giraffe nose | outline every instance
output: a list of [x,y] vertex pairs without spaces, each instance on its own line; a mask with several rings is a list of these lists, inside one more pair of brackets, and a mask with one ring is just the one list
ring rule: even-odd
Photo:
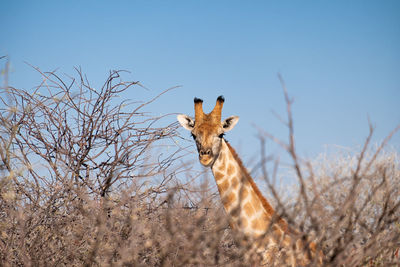
[[211,149],[201,149],[200,152],[200,156],[206,156],[204,155],[210,156],[211,154]]

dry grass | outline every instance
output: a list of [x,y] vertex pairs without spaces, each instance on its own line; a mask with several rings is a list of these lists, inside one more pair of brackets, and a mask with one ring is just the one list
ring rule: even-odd
[[[181,184],[183,179],[192,175],[189,166],[176,167],[175,162],[183,155],[176,151],[162,159],[153,156],[153,147],[172,138],[178,138],[175,124],[157,127],[160,118],[152,117],[142,110],[147,106],[136,103],[119,103],[114,97],[138,83],[121,81],[118,72],[111,73],[100,93],[94,90],[79,70],[77,77],[66,82],[54,73],[43,73],[44,81],[33,93],[5,85],[1,90],[0,152],[1,156],[0,199],[0,261],[2,266],[247,266],[252,264],[246,255],[246,247],[238,245],[239,237],[231,231],[217,195],[193,184]],[[277,173],[267,173],[268,155],[261,155],[264,176],[279,213],[306,235],[313,236],[324,255],[324,266],[398,266],[400,262],[398,255],[400,235],[400,167],[397,152],[384,152],[386,142],[374,149],[370,148],[370,136],[359,153],[339,154],[310,163],[299,159],[295,148],[289,97],[285,94],[288,107],[288,124],[290,135],[288,144],[263,132],[260,138],[272,138],[286,149],[293,160],[293,176],[297,177],[299,185],[294,203],[286,202],[278,194],[273,182]],[[257,255],[249,258],[257,261]],[[283,266],[278,261],[275,266]]]

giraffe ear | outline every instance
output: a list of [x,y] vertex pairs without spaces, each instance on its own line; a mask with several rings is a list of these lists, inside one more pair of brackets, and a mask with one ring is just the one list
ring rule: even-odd
[[176,116],[178,121],[181,125],[183,127],[187,130],[192,131],[194,127],[194,122],[193,118],[192,118],[187,115],[181,114]]
[[222,125],[224,132],[228,132],[228,131],[232,130],[237,123],[239,119],[239,117],[237,116],[233,116],[229,117],[222,122]]

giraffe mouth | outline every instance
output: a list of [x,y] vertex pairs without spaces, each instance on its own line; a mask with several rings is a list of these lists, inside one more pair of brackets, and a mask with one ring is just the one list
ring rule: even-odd
[[212,165],[213,161],[213,157],[206,155],[202,156],[199,157],[200,162],[203,166],[208,167]]

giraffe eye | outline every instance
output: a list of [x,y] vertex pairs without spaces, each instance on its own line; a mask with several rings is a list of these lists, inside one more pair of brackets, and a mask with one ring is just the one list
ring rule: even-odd
[[223,133],[218,136],[219,138],[223,138],[225,134]]

